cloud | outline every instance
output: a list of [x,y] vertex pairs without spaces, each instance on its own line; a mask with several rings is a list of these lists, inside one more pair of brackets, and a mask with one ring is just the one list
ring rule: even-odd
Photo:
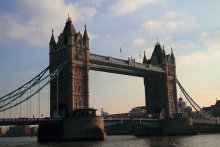
[[198,63],[205,62],[207,60],[208,60],[209,57],[208,56],[205,52],[198,51],[187,55],[178,57],[178,63],[180,66],[184,66],[182,65],[186,66]]
[[64,25],[68,12],[73,22],[78,22],[83,21],[81,22],[86,22],[86,20],[95,16],[97,12],[95,8],[89,7],[81,6],[77,3],[65,4],[63,0],[48,0],[42,3],[41,1],[35,0],[30,1],[28,0],[18,0],[17,3],[17,8],[15,9],[15,13],[11,13],[5,12],[0,13],[0,26],[1,38],[5,38],[5,40],[10,39],[20,39],[34,45],[47,45],[48,43],[52,28],[54,28],[56,34],[56,30],[61,30]]
[[88,0],[90,1],[97,6],[100,6],[101,4],[104,0]]
[[[189,46],[196,48],[196,51],[188,54],[184,55],[178,57],[178,64],[181,66],[187,66],[200,65],[203,63],[209,63],[213,61],[220,61],[220,41],[219,43],[220,37],[220,31],[216,31],[216,32],[202,32],[198,43],[197,44],[190,42],[189,41],[188,46],[186,42],[186,47]],[[175,45],[178,46],[182,46],[180,45]],[[192,48],[191,49],[192,51]]]
[[159,34],[164,33],[168,34],[185,30],[186,29],[188,29],[194,26],[195,22],[195,18],[188,13],[183,11],[167,11],[165,14],[156,19],[155,18],[150,20],[149,19],[145,21],[142,23],[142,27],[150,33],[152,34],[159,33]]
[[[214,104],[216,97],[219,96],[220,91],[219,93],[220,84],[216,81],[220,81],[219,72],[220,74],[219,62],[220,64],[220,41],[219,43],[220,37],[220,33],[219,31],[215,31],[213,32],[203,32],[199,37],[196,42],[194,41],[192,48],[188,48],[188,53],[184,53],[183,55],[177,56],[176,55],[177,62],[176,60],[178,80],[179,79],[185,83],[184,85],[189,91],[188,90],[189,93],[193,98],[200,106],[208,106],[212,104]],[[186,42],[186,46],[192,45],[192,41],[188,41],[189,45]],[[189,53],[190,50],[194,50],[190,52]],[[178,44],[177,47],[179,46]]]
[[31,70],[25,70],[27,71],[23,71],[19,74],[24,75],[27,77],[33,77],[37,76],[38,72],[39,71]]
[[91,33],[93,32],[88,31],[88,35],[91,40],[95,40],[99,38],[99,35],[97,34]]
[[153,4],[158,2],[158,0],[117,0],[117,2],[110,6],[110,9],[111,13],[119,15],[126,14],[130,13],[140,8],[148,5]]
[[201,40],[204,44],[205,42],[205,45],[210,46],[213,48],[218,48],[220,51],[220,31],[216,31],[212,33],[208,32],[205,32],[201,33]]
[[146,40],[142,38],[138,38],[134,40],[133,39],[132,45],[137,46],[142,46],[146,45]]

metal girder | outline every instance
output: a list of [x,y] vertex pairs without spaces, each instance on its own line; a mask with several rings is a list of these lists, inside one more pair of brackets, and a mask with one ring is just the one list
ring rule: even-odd
[[144,64],[136,62],[135,61],[134,59],[125,60],[116,58],[103,56],[95,54],[90,54],[90,69],[93,70],[107,72],[120,74],[134,76],[142,77],[147,76],[151,73],[165,73],[165,72],[162,67],[149,64]]
[[127,75],[140,77],[144,77],[149,75],[149,72],[145,72],[137,71],[126,69],[116,67],[106,66],[105,65],[93,64],[91,62],[90,67],[90,69],[95,71],[99,71],[113,73]]

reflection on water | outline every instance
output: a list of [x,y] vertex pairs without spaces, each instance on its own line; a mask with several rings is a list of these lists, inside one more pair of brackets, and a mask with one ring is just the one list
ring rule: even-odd
[[0,137],[0,147],[219,147],[220,145],[220,134],[208,134],[204,135],[184,136],[174,136],[152,137],[143,137],[141,138],[133,136],[108,136],[107,140],[103,141],[95,141],[75,142],[71,142],[53,143],[49,143],[43,144],[37,143],[37,138],[35,137]]

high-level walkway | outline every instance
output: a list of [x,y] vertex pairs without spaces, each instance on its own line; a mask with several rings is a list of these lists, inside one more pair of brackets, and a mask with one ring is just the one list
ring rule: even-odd
[[149,75],[149,73],[165,73],[165,72],[163,68],[159,66],[155,66],[150,64],[144,64],[136,62],[135,63],[135,59],[130,59],[126,60],[114,58],[109,56],[104,56],[90,53],[90,68],[91,70],[107,72],[121,74],[134,76],[143,77]]

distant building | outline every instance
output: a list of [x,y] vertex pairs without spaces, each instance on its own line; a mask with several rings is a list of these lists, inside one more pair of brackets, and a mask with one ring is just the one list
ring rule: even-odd
[[0,136],[5,136],[7,131],[8,131],[8,127],[7,127],[3,126],[5,127],[0,127]]
[[139,106],[134,108],[133,108],[128,112],[130,113],[123,113],[113,114],[109,114],[102,109],[101,110],[101,115],[106,118],[108,117],[109,118],[121,118],[136,117],[146,117],[146,106]]
[[[202,109],[209,114],[215,117],[220,117],[220,100],[216,100],[216,101],[215,105],[212,105],[208,107],[203,107]],[[193,112],[193,118],[196,119],[205,119],[197,112]]]
[[34,126],[30,128],[30,130],[29,135],[32,136],[36,136],[38,132],[38,127],[36,126]]
[[181,109],[185,109],[187,105],[185,101],[184,102],[182,97],[180,97],[178,101],[178,108]]
[[30,134],[30,126],[28,125],[24,125],[26,126],[13,126],[9,127],[8,131],[6,132],[6,136],[14,137],[19,136],[29,136]]
[[216,101],[215,105],[212,105],[208,107],[203,107],[202,109],[208,113],[214,116],[215,117],[220,117],[220,100],[216,100]]
[[213,113],[214,117],[220,117],[220,100],[217,100],[215,105],[213,107]]
[[101,109],[101,116],[104,117],[108,117],[109,114],[107,112],[106,113],[102,107]]
[[0,126],[0,136],[3,136],[2,129]]
[[132,108],[130,112],[129,110],[129,116],[132,117],[142,117],[146,116],[146,106],[137,106],[139,107]]
[[191,116],[192,116],[192,110],[191,106],[187,106],[187,104],[183,99],[181,96],[178,100],[178,104],[177,102],[178,107],[178,111],[181,115],[181,113],[184,113],[188,116],[186,117]]
[[108,118],[128,118],[129,117],[129,113],[120,113],[118,114],[110,114],[109,113]]

